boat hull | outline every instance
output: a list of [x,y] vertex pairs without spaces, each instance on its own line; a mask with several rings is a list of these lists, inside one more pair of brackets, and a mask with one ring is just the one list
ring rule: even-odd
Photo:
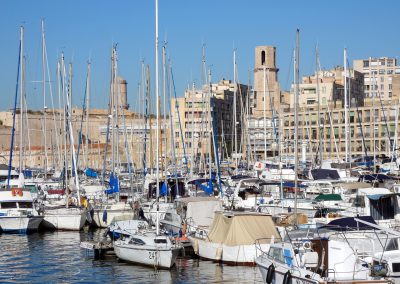
[[148,266],[155,267],[163,269],[170,269],[174,264],[181,248],[174,248],[170,249],[166,248],[157,248],[145,246],[143,247],[139,246],[122,244],[114,243],[114,250],[118,258],[122,260],[143,265]]
[[0,219],[0,227],[2,232],[7,233],[11,233],[24,234],[36,231],[38,230],[39,226],[43,219],[43,216],[29,216],[31,217],[23,216],[1,216]]
[[[223,244],[217,243],[213,243],[206,240],[193,237],[189,237],[190,240],[195,252],[199,257],[215,261],[220,261],[226,263],[240,265],[255,265],[255,260],[257,256],[256,249],[255,245],[244,245],[230,246]],[[261,248],[267,252],[269,248],[269,244],[261,244]]]
[[59,209],[46,211],[44,217],[43,223],[43,227],[50,229],[63,230],[74,230],[78,231],[82,229],[85,224],[86,220],[86,210],[82,210],[77,208],[73,210],[70,210],[66,208],[64,209]]

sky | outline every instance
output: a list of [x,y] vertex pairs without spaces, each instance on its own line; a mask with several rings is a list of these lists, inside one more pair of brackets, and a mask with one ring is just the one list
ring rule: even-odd
[[[213,82],[224,79],[233,79],[233,50],[236,49],[239,82],[245,84],[253,80],[254,48],[260,45],[272,45],[277,47],[277,65],[279,69],[279,80],[283,89],[289,89],[293,78],[292,50],[295,46],[296,28],[300,28],[300,75],[312,74],[315,69],[315,46],[319,48],[321,67],[328,68],[343,64],[343,49],[347,47],[349,60],[383,56],[398,57],[400,49],[400,32],[397,21],[400,9],[400,1],[394,0],[369,1],[365,0],[338,0],[334,1],[312,0],[282,0],[278,1],[260,0],[235,1],[229,0],[159,0],[159,29],[160,47],[165,41],[172,66],[177,96],[183,96],[184,90],[194,82],[199,87],[202,83],[202,46],[205,45],[207,68],[211,69]],[[137,90],[141,75],[140,70],[141,60],[150,65],[152,93],[155,85],[155,0],[96,0],[71,0],[67,1],[49,0],[1,0],[0,5],[0,111],[13,108],[17,73],[19,37],[19,28],[22,24],[25,30],[24,53],[26,60],[26,93],[28,108],[33,109],[43,108],[42,81],[41,19],[45,20],[45,33],[51,81],[55,98],[57,88],[56,65],[62,51],[65,55],[66,63],[73,63],[73,106],[81,106],[85,92],[86,65],[89,59],[92,67],[91,84],[91,107],[107,108],[111,69],[111,47],[117,43],[118,61],[118,74],[128,81],[128,101],[134,111],[139,105]],[[49,95],[46,96],[47,106],[51,108]]]

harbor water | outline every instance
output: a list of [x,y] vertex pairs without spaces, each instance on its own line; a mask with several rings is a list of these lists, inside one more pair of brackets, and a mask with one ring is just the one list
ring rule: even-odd
[[114,256],[108,256],[100,260],[94,260],[92,255],[80,247],[80,241],[98,240],[103,232],[102,230],[85,230],[80,232],[66,231],[40,232],[27,235],[16,235],[0,234],[0,283],[263,283],[257,267],[235,266],[223,265],[209,261],[185,258],[179,258],[175,266],[170,270],[161,270],[157,271],[151,268],[125,263],[119,260]]

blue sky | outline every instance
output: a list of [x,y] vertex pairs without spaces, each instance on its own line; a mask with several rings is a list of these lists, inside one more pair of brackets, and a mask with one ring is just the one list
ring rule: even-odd
[[[294,46],[296,27],[301,29],[301,48],[300,71],[303,75],[312,73],[315,68],[315,45],[319,45],[321,66],[325,68],[342,65],[343,48],[347,47],[350,61],[371,56],[399,56],[400,36],[397,22],[400,9],[400,1],[388,1],[347,0],[325,1],[320,0],[294,1],[282,0],[278,1],[254,0],[239,1],[219,0],[159,0],[159,27],[160,41],[167,40],[168,50],[171,58],[178,96],[182,96],[185,88],[194,81],[197,85],[201,85],[201,47],[205,42],[207,64],[212,70],[213,81],[233,77],[232,51],[236,47],[239,81],[247,84],[250,72],[254,66],[254,47],[258,45],[273,45],[277,47],[277,58],[280,82],[283,88],[288,88],[293,78],[291,53]],[[71,0],[67,1],[49,0],[1,0],[0,5],[0,110],[10,109],[13,104],[15,89],[19,35],[19,27],[22,23],[25,27],[26,83],[28,106],[35,109],[42,107],[41,85],[36,82],[41,80],[41,44],[40,21],[44,17],[49,61],[52,80],[56,81],[56,61],[60,53],[64,50],[66,60],[73,63],[73,105],[81,105],[84,93],[86,63],[90,56],[92,63],[92,107],[107,108],[110,77],[110,58],[112,43],[118,43],[118,73],[128,81],[128,101],[134,109],[137,105],[137,86],[140,76],[140,62],[143,58],[150,66],[154,91],[154,0],[133,0],[94,1]]]

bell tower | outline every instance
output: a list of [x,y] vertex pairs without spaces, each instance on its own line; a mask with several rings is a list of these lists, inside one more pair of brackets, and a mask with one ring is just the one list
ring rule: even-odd
[[253,112],[254,116],[259,117],[263,117],[264,113],[264,99],[265,101],[265,110],[268,117],[272,117],[272,110],[279,111],[280,103],[280,89],[278,81],[278,72],[279,70],[276,66],[276,48],[272,46],[258,46],[255,48],[254,83],[254,89],[256,97]]

